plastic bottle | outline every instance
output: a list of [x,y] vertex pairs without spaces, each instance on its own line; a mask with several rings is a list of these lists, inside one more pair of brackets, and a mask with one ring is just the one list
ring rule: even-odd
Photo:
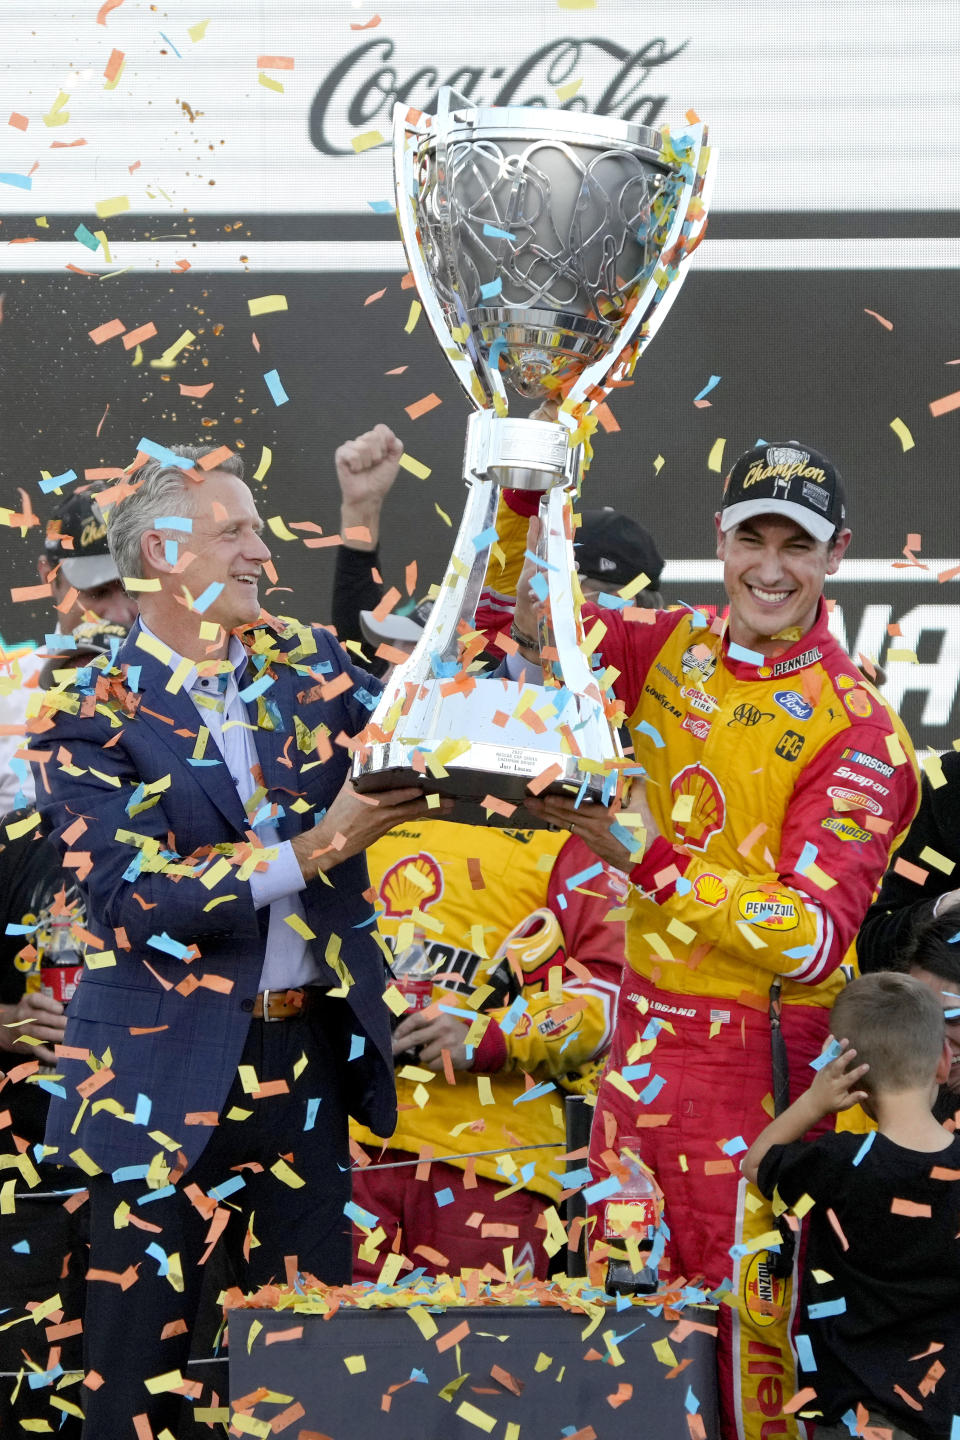
[[[604,1207],[603,1238],[613,1242],[618,1251],[624,1251],[628,1237],[638,1240],[641,1257],[649,1257],[660,1218],[659,1191],[652,1174],[640,1161],[627,1155],[620,1157],[630,1173],[622,1183],[620,1191],[607,1200]],[[605,1287],[607,1294],[651,1294],[659,1288],[657,1264],[644,1263],[635,1271],[630,1259],[611,1256],[608,1261]]]
[[42,993],[55,999],[65,1005],[72,999],[83,972],[83,961],[72,935],[71,924],[74,917],[72,911],[65,911],[51,916],[45,940],[40,949],[40,988]]
[[[413,941],[395,957],[391,965],[393,983],[408,1002],[409,1009],[396,1019],[396,1023],[412,1014],[426,1009],[432,1001],[433,993],[432,965],[427,952],[424,931],[416,928]],[[416,1062],[419,1053],[416,1048],[394,1055],[395,1066]]]

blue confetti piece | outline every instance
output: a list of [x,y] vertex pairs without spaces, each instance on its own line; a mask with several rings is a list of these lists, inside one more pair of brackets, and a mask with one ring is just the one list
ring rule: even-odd
[[149,1123],[152,1107],[152,1100],[146,1095],[142,1093],[138,1093],[134,1110],[133,1121],[134,1124],[144,1126]]
[[367,202],[370,209],[377,214],[393,214],[395,210],[395,203],[390,200],[376,200]]
[[836,1299],[819,1302],[809,1305],[807,1311],[809,1319],[822,1319],[846,1313],[846,1302],[843,1296]]
[[815,1372],[817,1367],[809,1337],[804,1334],[797,1334],[794,1339],[794,1345],[801,1368],[806,1372]]
[[603,873],[604,868],[602,862],[597,863],[578,873],[567,879],[565,883],[567,889],[571,890],[585,883]]
[[960,1415],[954,1415],[951,1423],[950,1440],[960,1440]]
[[551,1080],[538,1083],[514,1099],[513,1104],[515,1106],[541,1097],[557,1089]]
[[21,936],[35,933],[39,926],[39,922],[32,925],[8,923],[4,933],[9,936]]
[[489,223],[485,223],[483,227],[483,234],[490,238],[503,239],[509,241],[513,241],[517,238],[513,233],[499,228]]
[[166,516],[154,517],[153,526],[157,530],[170,529],[180,530],[188,533],[193,533],[193,520],[187,517],[172,515]]
[[853,1166],[858,1167],[869,1151],[875,1140],[877,1132],[872,1130],[865,1137],[852,1161]]
[[223,1199],[246,1185],[243,1175],[233,1175],[208,1191],[210,1196],[218,1200]]
[[151,1190],[142,1195],[138,1198],[136,1203],[141,1206],[157,1200],[166,1198],[176,1193],[176,1187],[171,1184],[162,1187],[156,1190]]
[[737,1136],[726,1143],[722,1148],[724,1154],[731,1157],[744,1151],[748,1148],[747,1143],[742,1136]]
[[9,172],[0,172],[0,182],[25,190],[32,190],[32,179],[30,176]]
[[52,1095],[62,1099],[66,1099],[66,1093],[63,1086],[51,1078],[43,1077],[34,1082],[36,1085]]
[[170,47],[178,58],[182,58],[181,54],[171,40],[163,32],[159,32],[162,38]]
[[358,1225],[371,1230],[377,1227],[380,1216],[365,1209],[355,1202],[351,1200],[344,1204],[343,1211],[346,1217]]
[[568,907],[566,897],[559,893],[556,898],[558,907],[561,911],[565,911]]
[[679,876],[675,882],[675,889],[677,894],[683,896],[689,893],[692,889],[692,882],[685,876]]
[[483,549],[487,548],[498,541],[498,533],[495,526],[491,526],[473,538],[473,545],[478,552]]
[[711,375],[707,383],[694,399],[696,401],[702,400],[720,383],[721,377],[717,375]]
[[156,1242],[152,1242],[146,1246],[146,1254],[150,1255],[158,1261],[158,1276],[163,1277],[167,1276],[169,1269],[169,1259],[163,1248]]
[[170,449],[143,436],[138,442],[137,450],[166,465],[185,470],[193,469],[194,462],[190,459],[177,454]]
[[583,1191],[583,1195],[588,1204],[593,1204],[610,1196],[619,1193],[621,1189],[620,1181],[616,1177],[611,1175],[605,1179],[597,1182]]
[[530,580],[530,587],[541,602],[545,602],[548,597],[548,584],[544,575],[538,572]]
[[263,376],[264,380],[276,406],[280,406],[288,402],[289,398],[280,379],[278,372],[275,368]]
[[625,599],[619,595],[602,592],[595,597],[591,597],[591,603],[596,603],[602,608],[617,610],[624,608],[628,605],[632,605],[634,601]]
[[167,538],[164,542],[164,558],[166,563],[171,566],[176,566],[178,558],[179,546],[177,541]]
[[42,493],[46,494],[59,489],[77,479],[77,475],[76,471],[71,469],[58,476],[54,476],[48,479],[42,479],[39,483],[39,487]]
[[362,1035],[354,1033],[351,1036],[351,1042],[350,1051],[348,1057],[349,1062],[363,1055],[366,1043],[366,1038]]
[[756,666],[763,666],[766,662],[766,657],[762,654],[741,646],[732,641],[728,648],[729,658]]
[[549,1172],[554,1179],[565,1189],[576,1189],[591,1182],[592,1178],[592,1173],[589,1167],[581,1167],[561,1175],[554,1172]]
[[816,1071],[819,1071],[836,1059],[843,1053],[843,1048],[837,1040],[833,1040],[829,1047],[820,1055],[810,1062],[810,1068]]
[[502,293],[502,278],[498,276],[488,283],[480,285],[480,298],[483,300],[490,300],[498,296]]
[[811,943],[810,945],[798,946],[784,952],[785,957],[792,959],[805,959],[812,955],[815,948]]
[[635,727],[638,732],[647,736],[652,739],[657,749],[663,749],[665,745],[663,738],[658,730],[647,721],[642,721]]
[[58,1364],[49,1370],[40,1372],[33,1372],[28,1375],[28,1384],[31,1389],[38,1389],[50,1385],[64,1373],[62,1365]]
[[522,995],[517,995],[499,1023],[501,1031],[506,1034],[512,1033],[522,1016],[526,1013],[528,1006],[528,1000]]
[[118,1168],[111,1172],[111,1178],[114,1183],[121,1183],[131,1180],[145,1179],[149,1169],[147,1164],[138,1164]]
[[818,847],[808,840],[804,845],[797,863],[796,867],[801,873],[806,870],[809,866],[815,862],[818,854]]
[[639,1063],[627,1065],[622,1068],[620,1073],[624,1079],[631,1082],[636,1079],[644,1079],[649,1075],[650,1069],[650,1062]]
[[654,1075],[651,1079],[645,1089],[640,1093],[639,1098],[640,1103],[646,1105],[651,1103],[659,1094],[666,1083],[665,1077],[658,1075]]
[[272,676],[265,674],[239,692],[241,700],[245,703],[249,703],[265,693],[275,682]]
[[311,1097],[307,1099],[306,1117],[303,1129],[308,1132],[313,1129],[322,1097]]
[[420,1369],[414,1368],[411,1372],[409,1379],[417,1383],[429,1383],[426,1373]]
[[650,1017],[641,1037],[642,1041],[647,1041],[656,1038],[663,1027],[663,1021],[656,1017]]
[[453,1203],[454,1197],[452,1189],[447,1187],[435,1192],[435,1198],[437,1205],[441,1208]]
[[699,1411],[700,1403],[689,1384],[688,1386],[684,1402],[686,1411],[691,1414],[695,1414]]
[[193,603],[193,612],[202,616],[224,589],[224,584],[220,582],[211,582]]
[[179,959],[185,959],[192,954],[191,948],[169,936],[166,932],[148,937],[147,944],[153,948]]
[[15,1253],[24,1254],[31,1254],[31,1248],[28,1240],[23,1240],[13,1244],[11,1248]]

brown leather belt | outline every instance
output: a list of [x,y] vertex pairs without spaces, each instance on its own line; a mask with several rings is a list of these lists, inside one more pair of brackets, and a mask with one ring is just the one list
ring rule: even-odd
[[311,990],[304,988],[280,990],[266,990],[255,997],[251,1013],[253,1018],[262,1019],[269,1022],[292,1019],[305,1014],[311,1002]]

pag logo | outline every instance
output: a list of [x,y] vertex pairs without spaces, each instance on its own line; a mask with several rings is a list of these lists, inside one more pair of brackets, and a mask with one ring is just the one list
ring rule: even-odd
[[813,708],[797,691],[782,690],[774,693],[774,701],[795,719],[799,721],[808,720],[814,713]]
[[871,796],[866,795],[862,792],[844,788],[839,786],[829,786],[827,792],[830,797],[856,807],[870,810],[874,815],[882,815],[882,805]]
[[787,1282],[772,1275],[767,1264],[766,1251],[753,1254],[744,1272],[742,1299],[747,1312],[758,1327],[769,1327],[778,1323],[784,1315],[787,1301]]
[[417,909],[424,910],[443,895],[443,876],[439,865],[433,856],[421,851],[418,855],[405,857],[389,868],[382,878],[379,888],[379,897],[384,905],[386,918],[400,918],[411,914]]
[[805,738],[794,731],[788,729],[780,737],[775,747],[776,754],[791,763],[797,760],[805,744]]
[[865,843],[871,839],[870,832],[857,826],[853,821],[834,817],[829,817],[821,822],[821,828],[832,831],[841,841],[854,840]]
[[674,821],[680,839],[690,849],[705,850],[712,836],[723,828],[725,817],[725,799],[721,787],[711,772],[701,765],[689,765],[682,770],[671,780],[671,792],[675,803],[683,797],[691,797],[692,804],[687,812],[688,819]]
[[785,895],[777,893],[768,894],[756,889],[741,896],[738,905],[740,915],[749,922],[761,929],[782,931],[796,928],[798,924],[798,915],[795,903]]

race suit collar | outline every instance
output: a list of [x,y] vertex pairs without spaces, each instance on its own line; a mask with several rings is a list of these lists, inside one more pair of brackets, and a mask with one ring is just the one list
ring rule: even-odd
[[726,669],[740,680],[764,680],[790,676],[821,660],[829,642],[828,614],[825,600],[821,595],[813,625],[795,642],[774,656],[764,656],[731,642],[729,634],[729,617],[725,620],[721,643],[723,662]]

